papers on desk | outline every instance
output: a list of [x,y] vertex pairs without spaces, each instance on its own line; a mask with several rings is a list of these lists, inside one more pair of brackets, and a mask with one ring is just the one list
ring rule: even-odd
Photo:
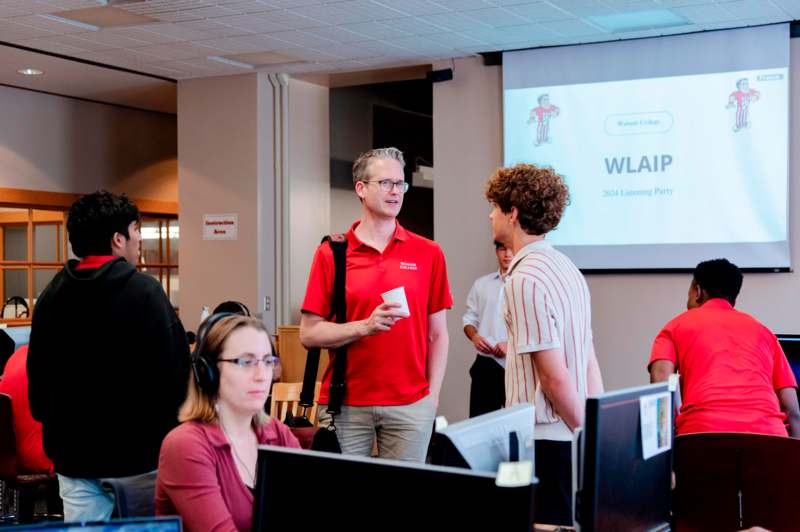
[[668,392],[664,392],[640,397],[640,416],[643,456],[645,460],[670,449],[672,436],[672,416],[671,397]]
[[531,484],[534,469],[532,461],[528,460],[514,462],[501,462],[498,469],[495,482],[498,487],[505,487],[509,488],[526,486]]

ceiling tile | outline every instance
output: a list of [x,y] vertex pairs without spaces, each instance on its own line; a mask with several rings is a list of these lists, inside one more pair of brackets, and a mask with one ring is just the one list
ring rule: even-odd
[[768,0],[736,0],[738,1],[725,2],[720,4],[723,8],[737,18],[742,19],[748,19],[763,18],[770,19],[775,16],[780,20],[786,20],[786,13]]
[[701,24],[717,22],[723,22],[736,19],[729,11],[717,4],[705,4],[701,5],[680,7],[673,8],[672,11],[686,18],[696,24]]
[[604,34],[609,34],[605,30],[577,19],[571,19],[573,20],[553,21],[540,23],[542,26],[555,32],[563,36],[569,37],[574,36],[582,36]]
[[384,21],[384,24],[391,27],[405,32],[411,35],[426,35],[438,33],[442,31],[441,27],[424,22],[423,19],[414,17],[407,17]]
[[269,33],[270,37],[284,41],[293,45],[319,49],[323,49],[333,45],[340,44],[334,41],[307,32],[295,30],[281,32]]
[[772,0],[773,3],[794,19],[800,19],[800,3],[796,0]]
[[529,21],[514,12],[504,8],[493,7],[492,8],[464,11],[463,15],[470,18],[484,23],[494,27],[500,27],[517,25],[525,23]]
[[436,3],[426,0],[374,0],[378,3],[402,13],[411,16],[421,16],[449,12],[448,8]]
[[[505,8],[509,11],[524,18],[528,21],[533,22],[560,20],[571,18],[574,15],[565,10],[555,7],[548,3],[537,2],[533,3],[511,6]],[[610,9],[602,6],[593,6],[606,11],[599,14],[604,14],[614,12]],[[593,11],[591,14],[595,14]]]
[[445,13],[426,16],[425,21],[450,31],[468,31],[476,29],[486,29],[492,26],[476,19],[467,17],[457,13]]
[[336,30],[347,30],[341,33],[352,33],[352,35],[346,36],[339,42],[355,42],[368,39],[388,39],[396,37],[408,36],[411,33],[396,27],[390,26],[381,22],[370,22],[368,23],[348,24],[337,27]]

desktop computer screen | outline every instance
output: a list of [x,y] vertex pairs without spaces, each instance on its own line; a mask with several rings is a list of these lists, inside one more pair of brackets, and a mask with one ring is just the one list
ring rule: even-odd
[[[585,425],[581,437],[582,456],[580,468],[581,474],[577,496],[577,520],[582,529],[596,532],[627,531],[646,531],[668,529],[670,521],[672,450],[671,395],[668,382],[620,390],[587,399]],[[651,406],[652,423],[647,422],[643,425],[642,420]]]
[[59,532],[182,532],[182,523],[180,517],[152,517],[150,518],[135,518],[115,519],[105,522],[74,523],[54,522],[45,522],[34,524],[9,527],[7,531],[36,531]]
[[391,530],[493,530],[531,532],[533,523],[534,482],[510,487],[497,487],[495,475],[463,469],[268,446],[260,446],[259,451],[252,531],[257,532],[316,529],[358,531]]
[[502,409],[452,424],[437,432],[432,458],[434,464],[468,468],[473,470],[496,473],[501,462],[524,460],[534,461],[534,430],[535,422],[534,405],[526,403]]
[[777,338],[786,356],[792,370],[799,383],[800,381],[800,335],[790,334],[777,334]]

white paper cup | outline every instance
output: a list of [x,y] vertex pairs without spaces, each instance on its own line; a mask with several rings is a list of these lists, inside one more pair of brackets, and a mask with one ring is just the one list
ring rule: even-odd
[[383,293],[381,296],[385,303],[400,303],[401,307],[397,309],[399,312],[404,313],[408,316],[410,316],[410,312],[404,288],[405,287],[401,286]]

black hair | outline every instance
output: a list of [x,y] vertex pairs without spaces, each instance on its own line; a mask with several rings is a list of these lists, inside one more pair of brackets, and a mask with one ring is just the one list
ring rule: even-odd
[[232,301],[226,301],[221,303],[213,310],[212,314],[225,313],[229,313],[241,315],[246,316],[251,316],[250,312],[248,308],[245,304],[238,301],[230,300]]
[[694,281],[701,289],[705,290],[710,298],[719,298],[726,299],[731,305],[735,305],[736,299],[740,291],[743,280],[743,275],[737,266],[726,259],[721,258],[702,262],[697,265],[694,271]]
[[68,214],[67,227],[70,242],[75,255],[82,258],[91,255],[110,255],[112,251],[111,246],[112,237],[116,232],[121,234],[127,239],[131,238],[128,229],[131,222],[139,222],[141,218],[137,206],[124,194],[118,195],[102,190],[80,197],[71,207]]

